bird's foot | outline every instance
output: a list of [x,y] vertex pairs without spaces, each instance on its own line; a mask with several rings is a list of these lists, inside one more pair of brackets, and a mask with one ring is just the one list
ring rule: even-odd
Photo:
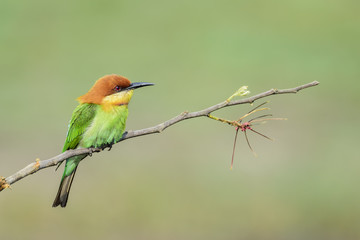
[[110,148],[108,150],[109,152],[112,148],[112,145],[114,144],[109,143],[107,144],[105,144],[101,146],[102,151],[106,149],[106,148]]
[[95,149],[93,148],[89,148],[90,152],[88,153],[89,157],[93,157],[92,156],[95,151]]
[[108,150],[109,152],[112,148],[112,144],[110,145],[109,143]]

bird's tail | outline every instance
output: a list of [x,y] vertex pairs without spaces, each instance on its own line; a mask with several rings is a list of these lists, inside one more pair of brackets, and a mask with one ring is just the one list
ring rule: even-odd
[[65,207],[66,206],[69,195],[70,190],[76,171],[77,167],[77,165],[73,171],[72,171],[70,175],[66,176],[64,175],[60,183],[60,185],[55,199],[53,203],[52,207],[56,207],[60,205],[61,207]]

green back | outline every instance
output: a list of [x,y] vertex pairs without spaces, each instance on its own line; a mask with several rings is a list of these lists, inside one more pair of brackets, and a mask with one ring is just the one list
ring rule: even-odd
[[72,115],[72,118],[69,124],[69,126],[65,143],[63,148],[63,152],[70,149],[75,149],[78,145],[82,139],[82,135],[90,124],[94,118],[95,115],[98,107],[98,105],[94,104],[89,104],[85,103],[77,106]]

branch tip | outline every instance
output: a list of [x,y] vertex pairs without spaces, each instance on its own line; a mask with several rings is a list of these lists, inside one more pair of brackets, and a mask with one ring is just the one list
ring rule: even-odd
[[11,189],[10,183],[9,185],[4,177],[0,177],[0,191],[1,191],[8,188]]

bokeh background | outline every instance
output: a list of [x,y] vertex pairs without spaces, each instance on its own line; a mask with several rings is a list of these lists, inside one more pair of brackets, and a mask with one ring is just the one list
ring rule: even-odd
[[[359,136],[360,18],[358,1],[347,0],[291,1],[280,0],[236,1],[129,1],[89,1],[1,0],[0,5],[0,175],[9,176],[37,158],[47,159],[60,153],[76,98],[85,93],[100,76],[112,73],[124,75],[133,81],[151,81],[157,86],[137,90],[131,103],[127,129],[139,129],[160,123],[186,110],[195,111],[223,101],[242,85],[248,85],[252,95],[273,88],[289,88],[316,80],[322,84],[296,94],[269,97],[271,112],[278,117],[288,117],[288,121],[270,122],[256,129],[276,139],[273,143],[254,134],[248,135],[259,157],[253,157],[243,137],[239,136],[233,171],[230,167],[234,128],[205,118],[188,120],[173,126],[162,133],[128,140],[114,146],[112,151],[97,154],[81,163],[75,179],[67,209],[51,208],[62,172],[50,167],[13,185],[13,189],[0,192],[0,239],[271,239],[360,239],[360,195],[359,191],[360,167],[358,150]],[[242,105],[216,112],[217,116],[235,119],[248,111],[252,106]]]

